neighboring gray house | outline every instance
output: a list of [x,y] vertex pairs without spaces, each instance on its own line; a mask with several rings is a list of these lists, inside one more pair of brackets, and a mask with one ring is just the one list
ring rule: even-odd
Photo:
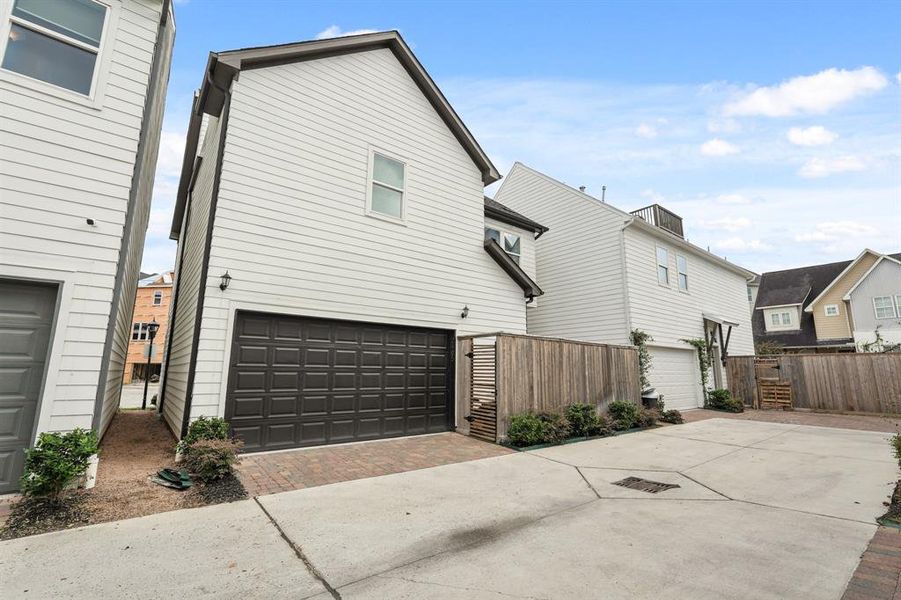
[[901,344],[901,259],[901,254],[881,255],[875,262],[843,297],[844,301],[848,303],[854,341],[859,350],[877,342],[877,330],[883,346]]
[[748,284],[755,274],[684,240],[681,218],[656,204],[628,213],[516,162],[494,197],[506,206],[522,212],[550,227],[551,233],[536,242],[537,272],[545,293],[538,306],[528,311],[528,333],[604,343],[629,344],[631,329],[641,329],[652,336],[650,382],[665,398],[667,407],[681,409],[699,407],[703,401],[697,353],[683,339],[707,339],[716,358],[710,384],[721,387],[725,383],[722,361],[726,354],[754,354],[748,306]]
[[123,367],[131,330],[131,316],[149,212],[175,27],[169,0],[16,0],[0,2],[0,330],[0,493],[16,489],[22,470],[24,453],[41,431],[92,428],[103,434],[118,406]]
[[182,436],[191,418],[224,414],[249,450],[267,450],[441,431],[454,428],[456,335],[492,331],[526,332],[527,303],[542,292],[534,282],[534,238],[546,228],[483,197],[483,189],[500,175],[398,33],[379,33],[211,54],[193,107],[171,236],[179,241],[172,317],[161,387],[160,410],[173,432]]

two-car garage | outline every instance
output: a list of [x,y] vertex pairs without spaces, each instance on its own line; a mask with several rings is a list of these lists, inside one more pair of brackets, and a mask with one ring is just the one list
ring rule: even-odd
[[236,315],[231,354],[225,415],[249,451],[268,450],[367,440],[446,431],[453,428],[453,331],[239,311]]

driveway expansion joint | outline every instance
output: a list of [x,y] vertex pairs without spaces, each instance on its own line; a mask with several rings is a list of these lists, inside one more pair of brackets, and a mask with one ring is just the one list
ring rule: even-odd
[[460,586],[420,580],[404,577],[384,575],[377,575],[373,577],[384,579],[390,579],[403,581],[423,585],[428,585],[445,588],[464,591],[472,591],[485,592],[508,598],[516,598],[526,600],[550,600],[549,598],[534,596],[524,596],[507,593],[489,589],[473,587]]
[[307,570],[330,594],[336,600],[341,600],[341,595],[324,577],[316,568],[305,554],[300,546],[291,540],[287,534],[262,504],[256,496],[253,500],[276,529],[280,535],[294,552],[297,557],[304,565]]

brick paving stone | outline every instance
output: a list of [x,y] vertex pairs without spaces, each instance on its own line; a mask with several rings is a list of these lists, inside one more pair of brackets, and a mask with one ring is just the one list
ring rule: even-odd
[[829,427],[886,432],[893,433],[901,430],[901,418],[896,417],[812,412],[808,411],[748,410],[742,413],[732,413],[702,409],[684,410],[683,415],[685,422],[692,422],[714,418],[722,418]]
[[511,450],[456,433],[449,432],[441,434],[418,436],[351,444],[318,447],[271,453],[259,453],[243,456],[237,468],[239,476],[250,495],[257,496],[358,479],[390,474],[503,455],[511,452]]
[[879,527],[861,558],[860,563],[848,584],[842,600],[896,600],[901,598],[901,530],[888,527]]

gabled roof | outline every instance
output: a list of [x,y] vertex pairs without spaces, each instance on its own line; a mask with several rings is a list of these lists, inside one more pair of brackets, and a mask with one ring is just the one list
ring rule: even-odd
[[881,262],[886,261],[894,263],[901,266],[901,253],[891,255],[881,255],[877,260],[858,280],[848,291],[843,298],[843,300],[851,300],[851,295],[862,282],[879,266]]
[[550,229],[507,207],[501,203],[491,198],[484,196],[484,212],[486,216],[505,223],[524,229],[531,231],[538,237]]
[[269,46],[245,48],[210,54],[202,86],[195,97],[188,129],[185,152],[170,237],[178,239],[188,192],[188,186],[197,150],[203,113],[219,116],[230,89],[231,82],[240,71],[317,59],[335,55],[368,51],[383,48],[391,50],[467,152],[482,174],[482,181],[486,186],[500,179],[501,175],[437,86],[397,31],[387,31],[374,33]]
[[804,310],[807,312],[812,312],[814,303],[815,304],[835,286],[842,277],[861,261],[864,256],[868,254],[879,256],[881,255],[870,249],[864,249],[854,260],[849,262],[845,268],[837,275],[817,294],[813,298],[807,305]]

